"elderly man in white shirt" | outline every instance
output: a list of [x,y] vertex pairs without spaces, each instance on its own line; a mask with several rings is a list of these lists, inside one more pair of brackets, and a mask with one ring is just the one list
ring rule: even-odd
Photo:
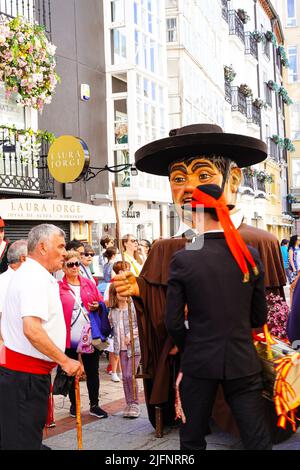
[[66,329],[60,297],[58,284],[51,273],[62,268],[65,254],[65,233],[53,224],[42,224],[33,228],[28,235],[28,258],[14,274],[9,284],[3,308],[1,328],[4,342],[4,350],[0,356],[0,450],[39,450],[41,447],[43,431],[46,422],[51,379],[50,372],[58,363],[68,375],[79,377],[83,371],[81,363],[68,357],[64,353],[66,342]]

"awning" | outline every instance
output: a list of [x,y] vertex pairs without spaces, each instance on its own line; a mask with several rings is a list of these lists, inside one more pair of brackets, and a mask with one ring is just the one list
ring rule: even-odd
[[20,198],[16,198],[14,199],[4,199],[0,200],[0,216],[5,220],[46,220],[50,222],[52,220],[61,220],[73,222],[76,221],[92,221],[100,223],[115,223],[115,215],[112,207],[104,206],[96,206],[72,201],[62,200],[27,199]]

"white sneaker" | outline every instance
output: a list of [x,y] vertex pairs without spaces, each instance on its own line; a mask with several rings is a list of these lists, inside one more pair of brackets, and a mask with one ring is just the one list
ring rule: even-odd
[[120,378],[118,377],[117,373],[112,373],[111,376],[111,380],[115,382],[120,382]]

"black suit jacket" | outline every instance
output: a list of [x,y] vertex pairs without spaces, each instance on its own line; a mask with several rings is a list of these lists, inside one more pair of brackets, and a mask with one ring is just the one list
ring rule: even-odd
[[[205,233],[203,249],[184,249],[177,252],[173,255],[170,266],[166,310],[166,325],[170,336],[174,339],[175,343],[182,351],[182,358],[181,362],[183,373],[200,378],[227,379],[233,379],[257,373],[261,370],[260,362],[253,344],[251,328],[262,326],[267,320],[267,309],[265,296],[263,268],[257,251],[251,247],[248,247],[259,268],[259,275],[255,277],[250,267],[250,282],[243,284],[243,274],[228,248],[223,232]],[[188,307],[188,316],[189,330],[184,327],[184,307],[186,303]]]

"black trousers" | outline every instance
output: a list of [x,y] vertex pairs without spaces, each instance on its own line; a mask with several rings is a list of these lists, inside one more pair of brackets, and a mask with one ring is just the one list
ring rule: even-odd
[[[99,388],[100,384],[99,379],[99,359],[100,355],[98,350],[96,348],[93,353],[89,354],[81,354],[81,356],[85,371],[87,379],[87,385],[90,403],[90,406],[98,405],[99,401]],[[69,397],[72,405],[76,405],[75,392],[75,383],[74,380],[69,393]],[[78,359],[78,354],[75,349],[70,348],[65,351],[67,356],[73,359]]]
[[248,450],[259,450],[272,449],[271,437],[266,423],[265,414],[265,402],[262,396],[262,383],[261,374],[253,375],[232,380],[201,379],[184,375],[180,387],[180,394],[183,408],[186,418],[186,424],[181,423],[180,434],[180,444],[182,450],[206,450],[206,444],[205,436],[217,392],[218,385],[221,383],[224,391],[225,398],[230,407],[239,429],[244,448]]
[[0,366],[0,450],[40,450],[42,441],[44,427],[46,422],[51,379],[50,374],[33,374],[13,371]]

